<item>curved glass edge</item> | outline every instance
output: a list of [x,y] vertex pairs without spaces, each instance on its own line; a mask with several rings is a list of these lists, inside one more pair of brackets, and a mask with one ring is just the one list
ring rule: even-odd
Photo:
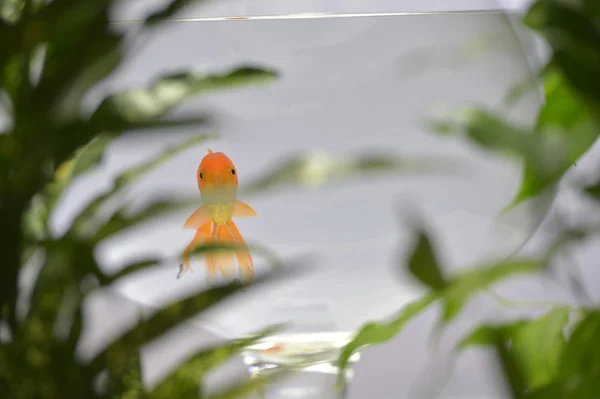
[[[273,18],[290,18],[331,16],[409,14],[425,14],[479,12],[493,12],[522,11],[531,0],[418,0],[397,2],[397,0],[288,0],[211,0],[209,1],[199,1],[187,7],[172,21],[184,21],[226,19]],[[141,20],[151,12],[164,6],[169,1],[165,0],[122,0],[113,10],[111,17],[112,22],[132,22]]]

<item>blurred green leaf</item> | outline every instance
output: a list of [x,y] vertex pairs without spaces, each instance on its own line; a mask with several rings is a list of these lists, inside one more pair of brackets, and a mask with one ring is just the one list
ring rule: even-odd
[[148,396],[144,387],[142,377],[141,356],[139,351],[136,351],[130,355],[123,369],[116,373],[109,376],[109,391],[110,398],[121,399],[142,399],[148,397]]
[[497,326],[482,326],[476,329],[460,342],[458,348],[463,349],[469,346],[494,346],[499,332],[505,341],[510,340],[511,344],[509,350],[521,369],[523,381],[528,391],[538,389],[554,381],[559,375],[559,370],[561,366],[561,358],[565,352],[567,342],[563,331],[569,322],[570,308],[561,306],[556,306],[544,315],[532,320],[521,320]]
[[498,361],[501,365],[504,379],[512,398],[515,399],[525,399],[525,387],[524,376],[517,360],[513,355],[500,331],[496,331],[494,335],[494,347]]
[[512,335],[511,350],[514,354],[522,369],[528,390],[538,388],[550,383],[558,376],[561,359],[566,347],[566,342],[564,330],[569,321],[570,308],[557,306],[543,316],[515,330]]
[[[540,388],[531,390],[525,393],[524,398],[529,399],[566,399],[570,396],[565,396],[564,389],[564,385],[560,380],[559,382],[555,382],[549,385],[544,386]],[[577,398],[586,399],[592,399],[592,397],[581,396]]]
[[227,243],[223,242],[219,243],[207,242],[194,247],[189,253],[190,256],[195,256],[205,254],[209,252],[229,252],[237,250],[249,250],[249,251],[259,255],[265,257],[272,266],[277,268],[281,266],[282,260],[274,251],[270,250],[265,246],[255,243],[247,242],[243,244],[235,243]]
[[596,183],[589,185],[584,188],[584,192],[589,196],[593,198],[598,201],[600,201],[600,181]]
[[[109,32],[105,30],[108,25],[108,16],[103,16],[100,21],[87,27],[80,37],[70,36],[68,40],[63,40],[49,43],[40,80],[32,95],[36,97],[36,101],[40,112],[48,116],[49,120],[55,123],[63,123],[80,116],[82,101],[87,92],[94,86],[115,71],[124,59],[123,38],[121,34]],[[56,140],[60,140],[61,136],[56,136]],[[94,137],[88,134],[88,138]]]
[[161,263],[163,259],[155,258],[147,259],[131,263],[126,265],[118,272],[114,274],[110,275],[106,275],[102,274],[99,279],[102,285],[109,285],[125,277],[138,272],[146,270]]
[[519,274],[532,273],[541,270],[546,267],[546,262],[542,260],[532,259],[515,259],[499,263],[480,267],[476,267],[472,270],[464,272],[450,280],[444,292],[444,308],[442,318],[443,322],[448,322],[457,316],[470,298],[482,289],[502,280]]
[[541,0],[534,3],[523,18],[524,23],[531,28],[541,33],[553,50],[552,61],[561,71],[569,82],[579,93],[592,102],[597,112],[600,102],[600,81],[596,78],[597,72],[600,68],[600,28],[597,22],[585,14],[585,10],[581,1],[571,2],[564,2],[549,0]]
[[65,189],[79,176],[84,174],[100,164],[106,148],[111,142],[111,137],[104,135],[97,136],[88,143],[77,150],[73,158],[64,162],[56,169],[53,181],[47,186],[43,200],[43,206],[45,211],[41,220],[35,222],[45,227],[47,226],[48,218]]
[[92,239],[96,242],[100,241],[134,226],[137,226],[147,221],[160,216],[166,213],[182,209],[191,205],[190,201],[179,201],[160,200],[152,203],[141,211],[131,214],[127,213],[126,206],[122,207],[107,220],[98,230],[94,230]]
[[147,89],[130,89],[113,95],[105,99],[99,106],[90,119],[93,122],[102,120],[104,124],[112,124],[121,125],[128,123],[153,120],[163,116],[183,101],[193,96],[212,91],[232,88],[273,81],[278,75],[275,71],[249,66],[244,66],[222,74],[211,74],[196,72],[179,72],[164,76],[155,80]]
[[578,321],[569,339],[560,362],[561,368],[561,374],[566,377],[576,376],[600,378],[600,346],[598,343],[598,336],[600,336],[600,311],[594,310]]
[[21,0],[3,0],[0,4],[0,18],[5,21],[13,24],[21,17],[23,9],[24,9],[25,1]]
[[199,353],[192,356],[184,362],[174,371],[164,378],[151,393],[152,399],[181,397],[183,387],[192,392],[197,393],[205,375],[211,370],[236,355],[244,348],[274,333],[279,330],[280,326],[274,326],[266,329],[251,337],[240,339],[204,350]]
[[133,215],[127,215],[126,209],[122,207],[107,221],[102,222],[97,220],[100,209],[106,205],[108,201],[112,200],[125,188],[185,150],[203,141],[213,139],[216,135],[205,134],[194,136],[164,150],[158,155],[146,161],[127,169],[119,174],[115,179],[112,188],[92,201],[87,207],[78,214],[73,223],[72,233],[85,236],[98,233],[97,240],[155,216],[160,213],[180,209],[185,206],[194,205],[189,201],[165,201],[159,200],[148,206],[142,211]]
[[514,105],[526,94],[533,91],[537,91],[541,85],[543,85],[545,97],[548,96],[549,83],[553,81],[547,77],[554,76],[551,73],[553,65],[549,63],[542,68],[511,87],[505,95],[503,101],[507,105]]
[[588,313],[576,323],[574,330],[569,336],[558,365],[560,373],[547,385],[528,392],[527,399],[591,399],[598,398],[600,394],[600,387],[598,383],[600,376],[600,347],[597,342],[597,338],[600,331],[600,313],[596,310]]
[[504,337],[510,337],[517,330],[528,324],[530,320],[518,320],[510,323],[491,325],[486,324],[478,327],[473,330],[465,337],[461,340],[456,348],[461,350],[473,346],[493,346],[496,341],[496,336],[499,332]]
[[546,75],[546,100],[538,116],[536,126],[537,130],[543,127],[547,127],[554,126],[562,128],[569,128],[588,121],[592,116],[585,103],[569,86],[561,74],[558,71],[554,70]]
[[[108,346],[108,350],[97,355],[91,365],[82,365],[75,356],[83,325],[82,309],[85,295],[99,286],[150,267],[156,259],[129,265],[114,277],[101,274],[94,257],[97,241],[183,204],[156,202],[140,212],[133,213],[122,207],[97,224],[97,235],[80,227],[102,213],[126,186],[183,148],[176,148],[119,176],[113,189],[100,196],[81,213],[66,235],[57,239],[49,233],[48,220],[65,190],[77,178],[98,165],[107,146],[113,138],[128,131],[144,129],[163,129],[207,122],[207,117],[170,120],[160,119],[180,103],[196,94],[272,80],[278,76],[275,72],[253,67],[243,67],[221,74],[176,73],[156,81],[148,89],[124,91],[107,97],[89,118],[83,117],[81,106],[90,89],[114,72],[124,60],[125,35],[113,29],[109,16],[116,0],[100,0],[89,3],[75,0],[10,0],[0,3],[0,91],[2,106],[10,123],[0,137],[0,217],[4,224],[0,237],[3,266],[0,271],[0,324],[9,326],[9,342],[0,342],[0,395],[17,399],[78,397],[93,399],[99,397],[93,388],[98,372],[109,369],[108,396],[124,398],[145,397],[139,353],[140,348],[178,323],[232,294],[231,287],[198,295],[162,310]],[[16,319],[17,299],[20,294],[20,265],[36,252],[42,255],[42,266],[34,281],[33,292],[25,300],[24,317]],[[189,3],[177,0],[151,15],[145,26],[154,26]],[[196,138],[181,144],[186,147],[199,142]]]
[[514,200],[509,204],[505,210],[509,209],[526,199],[539,195],[546,189],[556,183],[567,169],[590,147],[596,139],[598,134],[597,125],[591,120],[586,120],[579,124],[570,127],[568,135],[563,133],[554,126],[544,126],[534,133],[526,129],[513,126],[494,115],[486,111],[475,109],[468,109],[459,121],[435,121],[431,126],[439,132],[444,134],[463,135],[472,142],[483,149],[520,158],[526,162],[526,168],[521,187]]
[[[103,365],[107,364],[114,369],[122,368],[131,352],[138,349],[141,344],[147,343],[159,337],[180,323],[218,304],[241,291],[245,291],[247,284],[237,281],[233,281],[229,285],[211,288],[162,308],[146,319],[141,321],[138,326],[120,336],[92,360],[89,368],[95,372],[99,372]],[[305,272],[306,266],[302,270],[295,268],[288,268],[284,271],[272,272],[254,278],[251,284],[253,288],[296,272]]]
[[509,105],[514,105],[520,100],[527,94],[538,89],[540,83],[535,79],[529,77],[514,85],[505,95],[503,100],[504,104]]
[[[171,0],[168,4],[158,11],[152,13],[147,17],[145,21],[145,25],[151,27],[167,20],[173,17],[177,13],[189,5],[190,5],[191,1],[189,0]],[[197,0],[195,0],[195,2],[200,2]]]
[[244,288],[243,284],[235,282],[227,286],[213,288],[199,293],[161,309],[147,319],[142,321],[134,328],[119,337],[95,358],[91,363],[91,370],[100,371],[102,364],[109,364],[111,368],[122,369],[132,353],[139,348],[140,344],[149,342],[159,337],[180,323],[217,304]]
[[514,205],[529,198],[539,195],[548,185],[557,181],[576,160],[592,145],[600,131],[600,126],[596,126],[596,135],[591,134],[586,138],[587,134],[580,137],[569,137],[573,134],[570,129],[582,126],[590,126],[590,130],[594,128],[593,116],[587,105],[569,86],[560,72],[553,68],[548,71],[546,77],[546,101],[539,113],[533,135],[562,135],[561,140],[582,140],[581,145],[576,148],[569,160],[558,166],[555,178],[548,181],[540,180],[535,171],[536,166],[531,159],[526,158],[521,186],[513,203]]
[[[30,51],[37,45],[44,41],[53,42],[67,41],[74,33],[81,34],[90,26],[105,14],[111,4],[111,0],[99,0],[92,3],[86,3],[70,0],[55,0],[47,4],[27,17],[19,19],[14,25],[5,25],[0,27],[0,47],[4,50],[0,57],[0,64],[22,51]],[[55,22],[60,20],[60,24]]]
[[[272,267],[276,267],[280,266],[281,261],[277,255],[272,251],[268,250],[266,247],[247,243],[245,245],[230,243],[209,243],[200,244],[193,248],[188,254],[188,256],[196,256],[209,253],[222,252],[228,252],[243,249],[247,249],[253,252],[266,257],[270,262]],[[102,285],[109,285],[119,280],[132,274],[147,270],[150,268],[157,266],[166,261],[175,261],[177,260],[154,258],[149,258],[126,265],[118,272],[112,275],[100,275],[99,280]]]
[[409,271],[420,281],[427,286],[436,291],[443,290],[446,286],[446,280],[442,273],[436,254],[429,237],[426,233],[421,231],[418,234],[416,242],[409,254],[408,267]]
[[22,228],[25,240],[28,244],[32,244],[34,241],[45,238],[48,232],[47,222],[49,215],[48,207],[44,199],[43,195],[39,194],[32,198],[30,205],[23,218],[23,226]]
[[269,168],[269,171],[240,189],[241,195],[247,195],[259,193],[275,189],[282,189],[288,187],[316,187],[334,181],[343,181],[350,178],[375,173],[391,172],[414,173],[450,173],[459,169],[460,162],[456,160],[425,157],[404,157],[381,153],[372,152],[352,157],[339,157],[320,151],[290,157]]
[[360,349],[369,346],[383,343],[388,341],[395,337],[404,327],[408,322],[425,310],[439,299],[439,295],[435,293],[431,293],[421,298],[408,304],[395,316],[389,322],[370,322],[363,325],[352,340],[343,348],[338,361],[338,384],[342,383],[344,373],[348,365],[348,362],[352,355]]

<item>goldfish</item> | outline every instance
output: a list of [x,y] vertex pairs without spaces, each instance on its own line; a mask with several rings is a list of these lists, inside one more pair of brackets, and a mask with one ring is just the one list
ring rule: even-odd
[[252,256],[245,241],[232,218],[244,218],[257,216],[256,211],[247,204],[237,199],[238,181],[237,170],[231,159],[221,152],[214,152],[209,148],[198,166],[196,173],[196,178],[201,200],[201,206],[192,213],[183,225],[184,229],[196,229],[195,235],[183,253],[178,278],[191,269],[190,257],[188,253],[195,247],[203,243],[214,242],[234,243],[237,247],[234,251],[206,253],[207,278],[214,281],[219,271],[228,280],[231,276],[231,268],[234,264],[234,252],[239,264],[240,279],[244,276],[247,280],[251,281],[254,275],[254,268]]

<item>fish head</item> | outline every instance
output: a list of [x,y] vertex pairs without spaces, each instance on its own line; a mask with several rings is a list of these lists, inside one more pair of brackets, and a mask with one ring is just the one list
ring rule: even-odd
[[209,148],[207,153],[200,163],[197,170],[197,183],[203,202],[207,204],[215,204],[232,203],[235,201],[238,187],[238,179],[237,170],[231,159],[221,152],[212,152]]

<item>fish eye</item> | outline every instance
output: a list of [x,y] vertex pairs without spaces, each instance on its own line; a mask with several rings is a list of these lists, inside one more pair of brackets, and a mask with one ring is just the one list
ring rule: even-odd
[[203,174],[201,171],[199,174],[200,179],[203,179]]
[[236,171],[235,173],[235,169],[231,169],[232,176],[233,175],[235,175]]

